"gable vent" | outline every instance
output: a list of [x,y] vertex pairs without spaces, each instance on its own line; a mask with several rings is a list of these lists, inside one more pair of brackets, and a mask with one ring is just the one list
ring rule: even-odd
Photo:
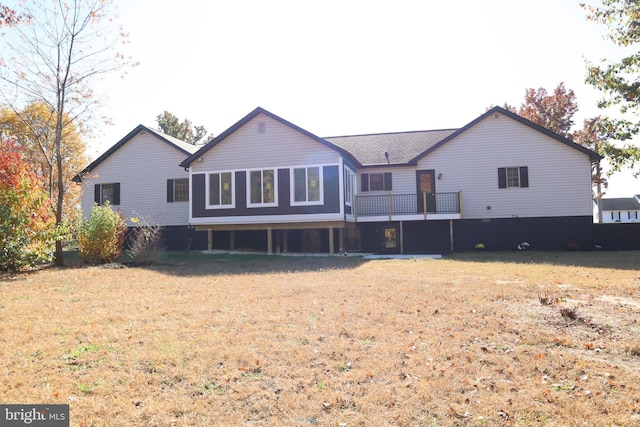
[[266,123],[264,122],[258,122],[258,133],[265,133],[266,131]]

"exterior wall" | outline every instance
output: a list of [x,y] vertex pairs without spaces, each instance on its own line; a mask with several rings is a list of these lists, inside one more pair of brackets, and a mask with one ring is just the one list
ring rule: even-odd
[[[467,219],[572,216],[592,216],[591,179],[589,156],[500,114],[499,118],[488,117],[419,161],[417,169],[435,169],[436,175],[442,173],[442,179],[436,180],[437,192],[453,192],[462,191],[462,216]],[[498,188],[498,168],[528,166],[529,188]]]
[[[203,155],[202,161],[196,161],[191,164],[192,173],[210,172],[224,170],[246,170],[254,168],[273,167],[287,168],[295,166],[310,165],[338,164],[340,160],[340,154],[328,147],[263,114],[259,114],[247,123]],[[264,132],[259,132],[260,123],[264,123]]]
[[613,211],[603,210],[603,223],[640,222],[640,210],[621,210]]
[[300,216],[300,221],[305,221],[305,216],[315,214],[340,214],[340,210],[338,166],[324,166],[323,171],[324,204],[318,205],[290,206],[290,181],[289,169],[278,169],[278,206],[270,207],[247,207],[246,192],[246,171],[235,172],[235,207],[227,209],[206,209],[206,174],[192,174],[191,183],[192,215],[193,219],[204,218],[216,218],[216,222],[228,222],[220,219],[226,217],[233,223],[245,223],[259,221],[277,222],[279,219],[270,219],[265,217],[292,215]]
[[[338,152],[264,114],[259,114],[202,155],[202,161],[197,160],[191,164],[191,224],[243,224],[269,222],[300,222],[344,219],[340,180],[342,176],[342,158]],[[320,166],[323,172],[323,205],[312,205],[292,206],[290,199],[291,168],[302,166]],[[247,170],[277,168],[277,206],[263,207],[247,207]],[[235,207],[226,209],[206,209],[206,181],[207,173],[232,171],[235,178]]]
[[82,201],[83,217],[89,217],[94,201],[94,184],[120,183],[120,205],[112,207],[121,211],[129,226],[135,226],[129,219],[137,216],[148,220],[151,224],[165,226],[188,225],[189,202],[181,202],[167,203],[167,179],[188,178],[188,173],[178,165],[185,159],[186,155],[150,134],[143,131],[132,138],[95,168],[88,176],[82,179],[83,192]]

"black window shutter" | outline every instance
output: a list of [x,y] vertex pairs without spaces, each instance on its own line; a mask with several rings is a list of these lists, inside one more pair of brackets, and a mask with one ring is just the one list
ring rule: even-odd
[[174,201],[174,180],[172,179],[168,179],[167,182],[167,203],[173,203]]
[[114,198],[113,205],[120,205],[120,183],[115,183],[114,186]]
[[384,190],[387,191],[392,191],[392,173],[384,173]]
[[95,184],[94,189],[94,201],[97,205],[101,205],[101,189],[100,184]]
[[361,189],[363,192],[368,191],[369,191],[369,178],[368,174],[362,174],[361,177]]
[[520,167],[520,186],[521,188],[525,188],[529,187],[528,171],[528,167],[524,166],[526,167]]
[[506,168],[498,168],[498,184],[499,188],[507,188]]

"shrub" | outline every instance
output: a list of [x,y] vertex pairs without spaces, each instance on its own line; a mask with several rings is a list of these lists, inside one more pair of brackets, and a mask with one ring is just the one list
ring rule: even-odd
[[162,235],[163,227],[158,225],[150,225],[142,223],[142,225],[134,228],[131,232],[128,249],[125,251],[129,256],[141,264],[153,264],[158,262],[164,252],[164,248],[162,244]]
[[123,248],[124,239],[127,228],[121,214],[113,211],[108,202],[103,206],[94,205],[90,217],[82,221],[78,235],[78,242],[81,256],[91,262],[106,263],[113,261],[121,255]]
[[53,209],[50,201],[41,181],[34,173],[29,170],[29,165],[22,155],[19,147],[11,142],[5,141],[0,144],[0,271],[8,271],[13,272],[34,266],[38,263],[51,261],[53,254],[53,243],[64,235],[64,227],[56,227]]

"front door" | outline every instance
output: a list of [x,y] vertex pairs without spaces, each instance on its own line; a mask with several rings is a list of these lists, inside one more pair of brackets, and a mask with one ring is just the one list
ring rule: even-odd
[[435,179],[435,170],[420,170],[416,172],[417,194],[417,209],[418,213],[423,213],[425,204],[425,194],[426,196],[426,204],[427,212],[436,212],[436,202]]

